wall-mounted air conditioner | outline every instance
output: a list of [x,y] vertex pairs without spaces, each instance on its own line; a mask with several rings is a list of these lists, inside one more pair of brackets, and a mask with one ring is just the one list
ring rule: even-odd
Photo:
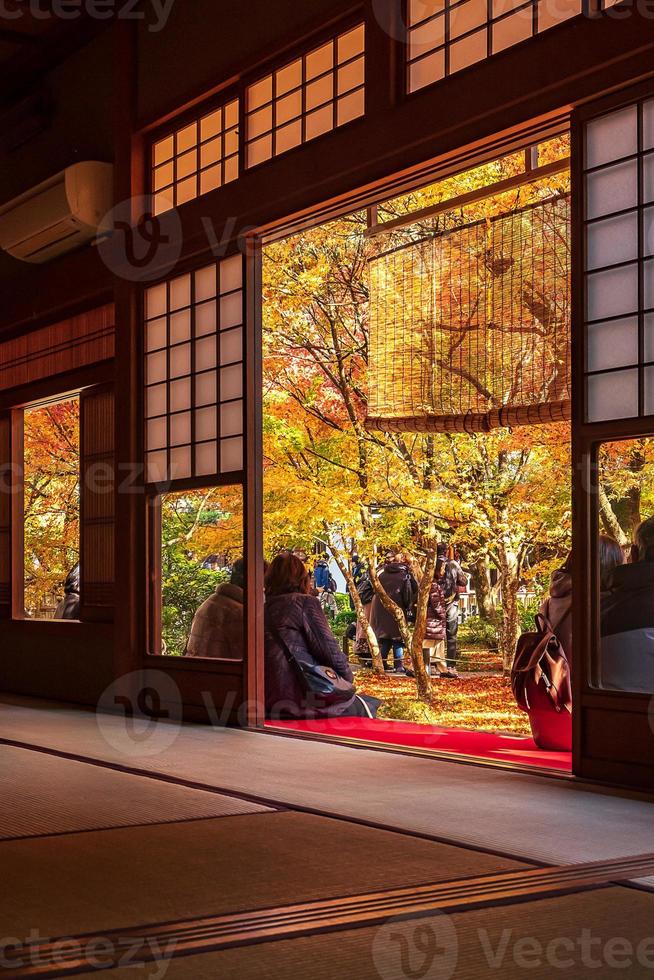
[[16,258],[30,263],[43,263],[87,243],[96,236],[101,222],[113,206],[113,165],[105,163],[88,161],[74,164],[48,180],[0,207],[0,247]]

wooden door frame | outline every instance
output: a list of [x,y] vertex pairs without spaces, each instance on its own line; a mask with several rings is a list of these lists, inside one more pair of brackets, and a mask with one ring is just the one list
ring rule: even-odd
[[[653,698],[642,694],[601,689],[596,669],[600,638],[599,610],[600,596],[598,541],[599,524],[597,454],[602,443],[654,435],[654,416],[632,419],[590,423],[586,421],[586,374],[587,352],[585,318],[586,307],[584,201],[584,127],[589,120],[654,95],[654,80],[648,80],[587,102],[573,112],[571,123],[573,224],[572,247],[572,388],[573,532],[573,645],[574,652],[573,690],[575,709],[573,723],[574,736],[573,771],[579,777],[642,789],[654,788],[654,767],[642,761],[641,738],[654,738],[654,730],[649,723]],[[607,742],[615,739],[615,753]]]

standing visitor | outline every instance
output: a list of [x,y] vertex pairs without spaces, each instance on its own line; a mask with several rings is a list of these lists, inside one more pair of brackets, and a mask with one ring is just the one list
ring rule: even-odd
[[455,673],[458,659],[458,637],[460,606],[460,595],[467,589],[467,579],[458,561],[458,554],[443,544],[438,546],[438,557],[444,560],[444,568],[442,578],[442,583],[447,609],[446,633],[447,637],[447,658],[448,666],[454,676],[459,676]]
[[455,670],[449,669],[445,657],[447,629],[447,604],[443,587],[445,567],[445,561],[441,558],[437,562],[428,602],[425,633],[423,644],[423,655],[428,674],[431,674],[432,665],[435,665],[441,678],[456,679],[458,675]]
[[[405,674],[404,659],[404,647],[399,626],[393,613],[386,608],[379,596],[375,595],[372,603],[370,623],[378,641],[382,658],[387,671],[394,669],[396,673]],[[402,611],[408,620],[411,615],[416,603],[418,588],[416,581],[400,551],[393,551],[388,554],[379,574],[380,583],[388,596]],[[392,649],[394,662],[392,669],[388,662],[388,658]]]

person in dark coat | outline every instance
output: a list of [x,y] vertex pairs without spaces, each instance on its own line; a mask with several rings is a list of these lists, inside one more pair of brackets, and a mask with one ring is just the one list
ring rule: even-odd
[[572,650],[572,586],[571,563],[572,555],[570,554],[563,566],[552,573],[548,598],[541,605],[539,611],[551,626],[564,651],[569,662],[571,662]]
[[196,658],[243,660],[245,634],[244,615],[244,575],[245,567],[242,559],[238,559],[234,564],[229,583],[221,583],[210,597],[199,607],[194,616],[184,656]]
[[[389,598],[398,605],[408,618],[415,607],[418,590],[417,583],[401,552],[393,552],[388,555],[379,573],[379,580]],[[384,606],[379,596],[375,595],[372,602],[370,622],[378,641],[382,658],[387,671],[392,670],[387,660],[392,649],[394,660],[394,669],[396,673],[406,673],[404,665],[404,649],[399,627],[394,615]]]
[[[563,566],[553,572],[548,597],[542,604],[539,610],[551,626],[566,655],[568,662],[572,663],[572,551]],[[624,563],[624,553],[618,542],[610,536],[600,534],[599,543],[600,587],[602,598],[608,595],[614,569]]]
[[467,585],[467,579],[459,563],[457,555],[443,543],[438,548],[438,555],[444,562],[442,581],[447,607],[447,660],[449,667],[456,677],[456,666],[458,659],[458,640],[460,601],[460,593]]
[[283,639],[293,656],[300,661],[329,667],[340,677],[352,683],[353,675],[349,663],[330,629],[318,598],[309,594],[311,586],[308,570],[295,555],[284,553],[277,556],[271,564],[265,579],[266,598],[265,609],[265,685],[266,715],[270,718],[318,718],[347,716],[374,717],[380,702],[362,695],[355,695],[347,701],[323,708],[311,704],[298,672],[289,661],[280,639]]
[[423,642],[423,654],[428,673],[431,673],[432,665],[436,666],[441,677],[454,679],[458,677],[457,672],[448,667],[445,657],[445,651],[447,631],[447,606],[443,584],[443,579],[445,564],[444,559],[438,559],[428,601],[425,634]]
[[64,597],[58,605],[54,615],[54,620],[79,620],[80,612],[80,567],[78,563],[68,574],[64,587]]
[[601,673],[603,686],[611,689],[651,695],[654,691],[654,516],[639,524],[631,551],[631,563],[620,565],[614,568],[607,583],[610,591],[603,596],[601,607]]

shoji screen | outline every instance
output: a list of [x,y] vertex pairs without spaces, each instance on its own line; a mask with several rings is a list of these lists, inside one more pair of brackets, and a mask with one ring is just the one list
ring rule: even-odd
[[645,100],[591,119],[585,124],[583,177],[584,185],[584,256],[586,343],[586,422],[600,422],[654,415],[654,100]]
[[236,474],[244,469],[244,259],[240,253],[149,288],[145,298],[145,416],[146,483],[160,484],[225,474]]

